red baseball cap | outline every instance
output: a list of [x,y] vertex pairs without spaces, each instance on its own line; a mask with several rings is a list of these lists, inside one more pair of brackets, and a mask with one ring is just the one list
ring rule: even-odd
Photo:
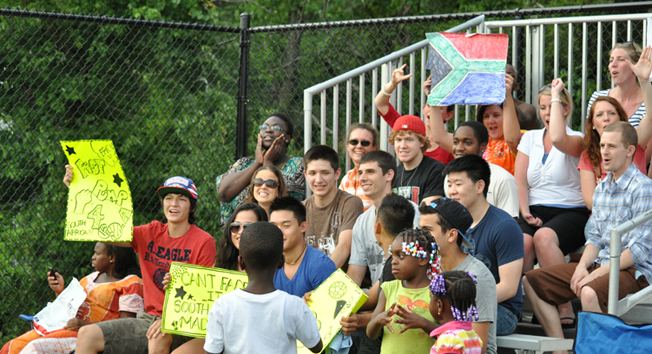
[[404,115],[397,119],[394,124],[395,125],[391,128],[395,131],[402,130],[409,131],[425,136],[426,134],[426,130],[425,125],[421,119],[415,116],[411,115]]

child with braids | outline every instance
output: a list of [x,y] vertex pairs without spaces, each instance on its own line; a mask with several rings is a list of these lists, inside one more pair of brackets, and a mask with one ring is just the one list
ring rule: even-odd
[[430,285],[431,299],[429,308],[432,316],[442,325],[429,334],[437,340],[429,353],[434,354],[446,354],[450,353],[461,354],[480,354],[482,350],[482,341],[473,329],[471,322],[478,319],[478,311],[475,303],[476,291],[476,278],[472,273],[460,271],[448,271],[434,276]]
[[[389,250],[392,256],[392,273],[397,279],[382,283],[378,302],[371,321],[367,327],[367,336],[373,340],[383,334],[381,349],[381,353],[427,353],[434,342],[428,335],[436,326],[433,318],[428,309],[430,299],[429,290],[430,278],[440,272],[438,249],[434,239],[429,232],[419,229],[407,229],[398,234],[395,238]],[[403,318],[397,315],[399,311],[412,313],[426,319],[430,325],[423,329],[417,329],[405,324]]]

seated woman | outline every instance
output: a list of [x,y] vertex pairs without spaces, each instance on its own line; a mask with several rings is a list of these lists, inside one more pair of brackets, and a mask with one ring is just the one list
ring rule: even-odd
[[[268,222],[268,214],[262,207],[255,203],[246,203],[241,205],[231,214],[224,227],[222,236],[219,242],[218,252],[215,261],[215,267],[243,272],[238,262],[239,250],[239,241],[243,231],[250,224],[261,221]],[[203,352],[203,347],[205,342],[205,338],[194,338],[182,345],[172,352],[172,354],[197,353]],[[169,274],[166,274],[163,284],[167,285],[171,278]]]
[[362,200],[365,212],[371,205],[371,199],[364,195],[361,185],[359,183],[357,175],[361,157],[366,153],[377,149],[377,140],[378,134],[375,128],[371,124],[365,123],[355,123],[349,127],[350,133],[346,145],[347,150],[354,165],[353,169],[348,171],[343,177],[340,184],[339,189],[344,191],[350,194],[358,196]]
[[[519,194],[519,207],[520,211],[519,224],[523,232],[525,251],[523,273],[533,269],[535,256],[541,267],[565,263],[565,255],[585,244],[584,227],[590,214],[582,198],[579,173],[576,168],[582,149],[583,133],[571,130],[567,125],[572,114],[572,100],[561,79],[555,79],[551,84],[544,87],[539,93],[538,100],[539,112],[544,128],[525,132],[518,147],[519,152],[516,157],[515,172]],[[505,120],[505,124],[518,124],[518,122]],[[564,139],[560,142],[553,139],[563,135]]]
[[273,165],[283,172],[288,194],[300,200],[305,199],[305,178],[303,172],[302,157],[290,157],[286,154],[293,135],[293,126],[289,118],[284,113],[273,113],[260,127],[260,133],[258,137],[255,158],[245,157],[240,159],[230,166],[227,172],[217,177],[216,182],[219,197],[221,204],[221,224],[225,223],[237,206],[244,203],[248,193],[248,187],[254,173],[261,166]]
[[278,197],[283,197],[287,195],[285,180],[280,170],[273,166],[263,166],[255,171],[248,189],[248,196],[245,202],[248,203],[256,203],[269,213],[269,208],[272,202]]
[[[92,259],[92,266],[96,271],[80,280],[80,284],[86,291],[87,297],[77,312],[77,317],[69,320],[64,329],[51,332],[43,336],[39,334],[36,330],[32,330],[6,343],[0,351],[3,354],[32,353],[47,353],[66,354],[75,350],[78,331],[81,327],[96,322],[127,317],[135,317],[137,312],[144,308],[142,279],[140,277],[140,270],[134,249],[107,245],[97,241]],[[65,288],[64,278],[58,273],[53,276],[48,275],[48,282],[50,287],[58,296]]]
[[[602,158],[600,150],[600,138],[605,127],[610,124],[617,121],[628,121],[627,113],[615,98],[608,96],[601,96],[596,98],[590,108],[588,117],[585,126],[585,133],[583,149],[578,167],[580,171],[582,194],[588,209],[592,208],[594,191],[599,181],[607,175],[602,166]],[[650,58],[652,51],[651,47],[646,47],[636,65],[625,59],[627,66],[637,77],[643,94],[644,103],[648,106],[652,105],[652,88],[649,81],[649,75],[652,65]],[[645,151],[648,143],[652,137],[652,116],[647,110],[636,128],[638,139],[638,146],[633,161],[642,173],[647,174],[647,161]]]
[[506,74],[505,77],[506,93],[505,100],[501,105],[480,105],[477,109],[476,120],[483,123],[488,130],[489,140],[483,156],[486,161],[502,167],[513,175],[514,172],[515,157],[517,153],[517,148],[521,138],[520,129],[520,125],[512,126],[511,124],[504,129],[503,124],[503,120],[509,116],[509,120],[518,122],[515,106],[512,93],[513,78]]

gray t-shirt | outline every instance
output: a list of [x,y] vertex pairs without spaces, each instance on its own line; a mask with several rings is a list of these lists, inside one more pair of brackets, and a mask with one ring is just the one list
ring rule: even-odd
[[493,275],[483,263],[474,257],[467,255],[466,258],[453,270],[468,271],[477,276],[476,295],[476,305],[478,309],[479,320],[475,322],[490,322],[486,354],[497,354],[496,337],[497,299],[496,284]]
[[[370,271],[372,284],[379,280],[382,272],[383,266],[385,262],[385,255],[383,250],[378,244],[374,232],[374,225],[376,217],[376,210],[373,204],[368,210],[358,217],[352,229],[352,240],[351,253],[349,263],[357,266],[368,267]],[[412,224],[418,227],[420,214],[418,210],[418,206],[414,203],[410,201],[415,210],[415,217]]]

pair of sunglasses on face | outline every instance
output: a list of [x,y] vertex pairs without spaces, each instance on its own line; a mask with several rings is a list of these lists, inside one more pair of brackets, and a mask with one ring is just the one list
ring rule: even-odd
[[362,140],[360,141],[356,139],[352,139],[348,141],[348,144],[352,146],[356,146],[359,144],[363,146],[363,147],[367,147],[371,145],[371,142],[366,140]]
[[244,229],[252,224],[252,223],[247,222],[242,224],[239,222],[236,221],[231,223],[230,228],[231,233],[234,234],[244,231]]
[[254,186],[259,187],[261,187],[264,183],[268,188],[272,188],[274,189],[278,187],[278,182],[275,180],[270,179],[268,180],[264,180],[259,178],[255,178],[253,181]]

